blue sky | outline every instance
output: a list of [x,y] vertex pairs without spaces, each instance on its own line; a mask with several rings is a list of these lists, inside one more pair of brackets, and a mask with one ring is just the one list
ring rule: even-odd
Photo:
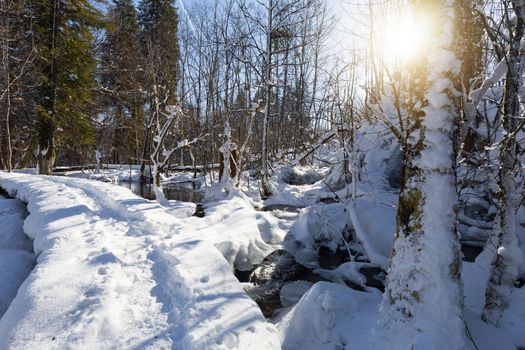
[[[359,34],[364,35],[363,31],[367,29],[361,24],[364,19],[362,15],[363,5],[367,4],[365,0],[353,0],[350,2],[347,0],[326,0],[330,14],[336,18],[336,26],[331,38],[332,42],[331,45],[333,50],[339,52],[343,52],[346,50],[351,50],[353,46],[358,47],[364,45],[362,40],[355,41],[356,36],[352,34]],[[182,7],[185,5],[187,9],[194,0],[176,0],[175,2],[178,9],[180,17],[184,17],[186,14]],[[140,0],[134,0],[135,5],[138,5]],[[215,0],[219,2],[224,0]],[[107,2],[111,4],[111,0]]]

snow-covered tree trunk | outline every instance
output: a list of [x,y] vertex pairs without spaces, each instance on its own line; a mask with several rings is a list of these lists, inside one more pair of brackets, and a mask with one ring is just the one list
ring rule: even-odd
[[238,151],[238,160],[236,176],[236,187],[240,186],[241,177],[242,173],[244,153],[247,147],[248,143],[251,139],[253,132],[253,126],[254,122],[259,106],[260,101],[258,102],[252,102],[251,111],[249,116],[250,120],[248,126],[248,131],[245,139]]
[[[460,63],[454,52],[455,0],[423,0],[414,2],[416,15],[424,15],[425,19],[420,21],[428,36],[425,51],[411,65],[411,99],[406,117],[412,119],[412,129],[405,148],[405,165],[397,213],[397,228],[381,310],[380,325],[388,331],[397,333],[395,339],[400,339],[404,344],[398,344],[393,348],[418,349],[462,349],[465,345],[464,327],[462,309],[462,288],[460,280],[461,259],[460,247],[456,231],[455,208],[458,199],[455,189],[453,141],[455,119],[459,116],[457,100],[458,94],[454,85],[460,70]],[[432,14],[432,21],[427,15]]]
[[234,179],[236,176],[237,166],[235,156],[237,152],[237,148],[236,144],[231,141],[231,130],[229,118],[227,117],[224,128],[225,142],[219,149],[221,156],[222,163],[220,165],[220,172],[219,176],[221,187],[228,193],[235,187],[235,183]]
[[501,122],[505,131],[503,140],[499,143],[499,152],[498,193],[498,214],[497,218],[498,226],[494,241],[497,251],[491,265],[491,272],[485,295],[486,299],[482,317],[486,321],[496,324],[498,323],[504,310],[508,307],[510,294],[518,275],[518,270],[523,261],[522,253],[518,245],[515,224],[515,213],[521,201],[520,191],[515,178],[520,163],[516,153],[516,134],[523,125],[518,125],[518,118],[523,117],[522,111],[520,91],[523,87],[523,78],[524,50],[522,41],[525,29],[525,4],[521,1],[512,1],[514,11],[516,15],[516,24],[512,31],[509,52],[507,58],[507,70],[503,100],[503,111],[501,115]]
[[101,164],[102,154],[99,149],[96,149],[95,151],[96,169],[95,173],[98,174],[100,173],[100,168]]

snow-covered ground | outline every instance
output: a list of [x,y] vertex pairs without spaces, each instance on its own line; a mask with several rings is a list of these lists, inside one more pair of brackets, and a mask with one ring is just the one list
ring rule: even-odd
[[[366,286],[358,268],[371,265],[385,269],[392,245],[397,197],[395,186],[399,160],[395,142],[385,141],[380,129],[360,139],[356,157],[360,159],[359,179],[352,198],[352,185],[342,172],[340,146],[323,145],[315,155],[321,161],[305,167],[276,166],[271,182],[276,194],[265,201],[260,201],[256,182],[244,183],[242,190],[214,193],[208,198],[205,218],[192,217],[196,204],[172,200],[167,208],[134,195],[128,189],[99,181],[105,178],[73,172],[72,177],[49,177],[0,173],[0,186],[18,199],[0,199],[1,233],[10,231],[5,242],[0,238],[0,246],[21,251],[8,256],[20,256],[23,268],[13,270],[11,257],[4,262],[0,255],[0,280],[13,277],[18,280],[5,294],[0,283],[0,297],[9,308],[0,321],[0,349],[129,349],[284,349],[288,350],[379,349],[405,350],[410,339],[399,339],[383,332],[378,323],[382,295],[378,289]],[[469,336],[468,349],[525,349],[525,288],[515,288],[509,308],[497,328],[480,321],[488,272],[487,258],[483,254],[473,263],[464,262],[462,271],[466,332]],[[243,289],[255,291],[254,284],[238,282],[233,271],[250,271],[272,252],[283,247],[298,261],[331,282],[294,281],[285,283],[280,291],[281,308],[268,321]],[[322,249],[347,258],[336,268],[320,267],[318,257]],[[129,179],[129,169],[122,167],[103,174],[108,179]],[[525,228],[518,225],[521,247],[525,249]],[[294,210],[263,211],[271,207],[292,206]],[[361,291],[348,288],[348,281],[363,287]],[[34,270],[31,249],[38,255]],[[13,301],[15,290],[29,273]],[[428,349],[439,349],[439,344],[428,344]],[[188,180],[188,175],[179,175],[179,181]],[[32,248],[23,233],[33,240]],[[26,214],[25,201],[30,215],[23,221]],[[413,328],[414,339],[421,334]]]
[[36,266],[20,288],[16,297],[0,321],[0,349],[58,349],[62,348],[83,349],[159,349],[163,348],[186,349],[277,349],[281,345],[275,326],[267,323],[256,305],[244,292],[224,257],[206,240],[189,233],[184,223],[155,203],[139,198],[126,189],[99,182],[61,177],[42,177],[14,174],[0,174],[0,185],[12,195],[28,203],[29,215],[24,224],[24,230],[34,242],[35,252],[38,256]]
[[[338,349],[394,349],[405,350],[407,344],[418,337],[419,333],[416,329],[412,329],[413,339],[397,339],[393,337],[386,337],[378,327],[379,307],[382,295],[378,292],[360,292],[338,284],[323,282],[318,282],[304,295],[299,302],[277,325],[281,335],[283,349],[319,350]],[[472,350],[515,350],[517,345],[523,347],[525,325],[524,320],[525,290],[520,290],[514,295],[512,307],[517,307],[505,315],[503,330],[482,322],[480,316],[483,301],[479,297],[479,289],[483,283],[483,273],[477,265],[466,263],[463,268],[463,280],[466,288],[465,311],[465,324],[472,340],[466,345]],[[425,349],[441,349],[438,344],[429,344]]]

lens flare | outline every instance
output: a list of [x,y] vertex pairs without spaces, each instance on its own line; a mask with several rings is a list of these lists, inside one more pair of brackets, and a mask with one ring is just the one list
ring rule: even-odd
[[380,39],[382,53],[384,61],[389,64],[407,64],[419,58],[423,54],[429,40],[431,40],[429,33],[429,28],[431,21],[430,16],[415,16],[410,10],[388,19]]

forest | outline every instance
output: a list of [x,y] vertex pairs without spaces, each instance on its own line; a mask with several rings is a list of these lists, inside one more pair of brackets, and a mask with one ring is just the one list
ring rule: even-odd
[[0,290],[0,349],[350,349],[525,349],[525,176],[525,0],[0,0],[0,221]]

